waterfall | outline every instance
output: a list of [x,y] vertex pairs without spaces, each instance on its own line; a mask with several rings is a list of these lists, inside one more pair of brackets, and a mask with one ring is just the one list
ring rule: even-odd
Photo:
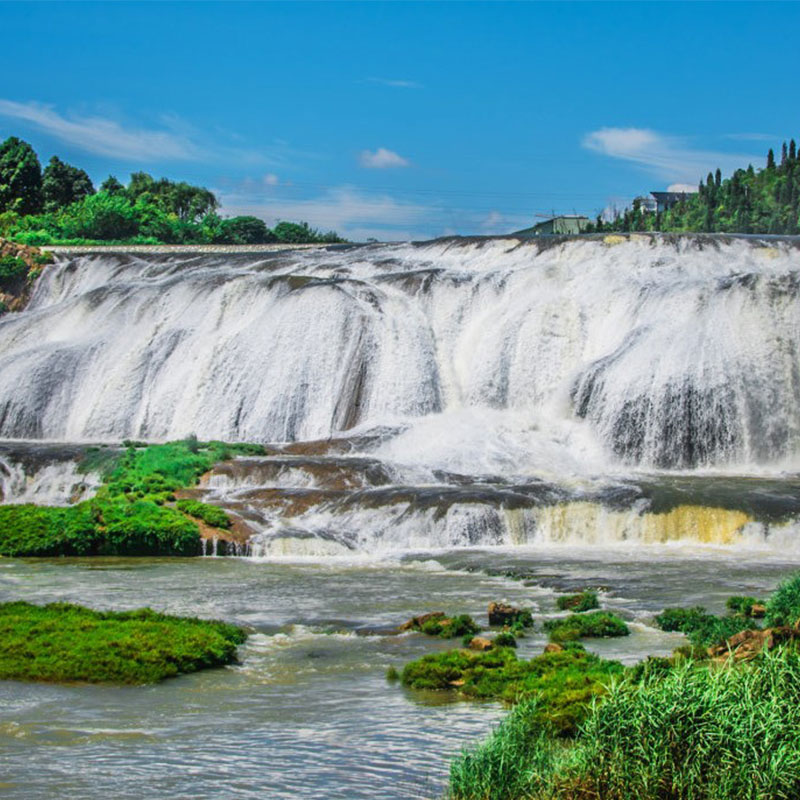
[[[0,318],[0,438],[73,442],[163,441],[193,433],[202,439],[299,444],[253,474],[218,473],[203,491],[220,496],[254,525],[264,548],[282,550],[287,536],[327,552],[342,548],[442,546],[570,541],[668,541],[682,537],[721,543],[743,540],[762,524],[750,511],[688,500],[667,510],[597,501],[597,495],[641,474],[779,475],[800,468],[800,246],[791,238],[635,235],[624,237],[447,239],[415,244],[370,245],[272,253],[60,256],[42,275],[27,310]],[[457,492],[430,503],[419,494],[428,485]],[[5,484],[20,483],[6,464]],[[305,452],[323,461],[294,463]],[[500,493],[488,499],[478,491],[482,485]],[[403,499],[385,493],[413,488]]]

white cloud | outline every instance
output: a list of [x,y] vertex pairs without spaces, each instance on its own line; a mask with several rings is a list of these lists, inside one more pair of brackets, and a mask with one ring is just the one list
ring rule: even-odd
[[372,77],[372,78],[367,79],[368,82],[382,85],[394,88],[401,88],[418,89],[423,88],[421,84],[417,82],[408,80],[389,79]]
[[280,179],[276,174],[272,173],[268,173],[263,176],[262,180],[265,186],[276,186],[280,185]]
[[233,192],[219,192],[224,213],[234,215],[254,215],[265,219],[269,226],[281,220],[306,221],[313,227],[323,230],[335,230],[350,240],[361,241],[371,237],[386,240],[426,239],[430,234],[425,233],[419,226],[426,223],[434,210],[428,207],[399,201],[388,195],[369,195],[349,186],[332,188],[313,198],[301,199],[286,199],[262,192],[253,191],[253,187],[243,185]]
[[698,191],[698,184],[675,183],[667,186],[667,191],[671,192],[694,193]]
[[759,161],[761,157],[748,154],[722,152],[693,148],[682,138],[667,136],[651,129],[607,127],[591,132],[585,136],[582,142],[583,147],[608,156],[636,164],[652,175],[671,181],[692,184],[719,167],[723,172],[728,173],[749,163]]
[[397,168],[406,167],[410,166],[410,161],[404,158],[395,152],[381,147],[374,151],[365,150],[360,153],[359,160],[361,167],[376,169]]
[[64,117],[50,107],[35,102],[21,103],[0,98],[0,116],[21,120],[58,139],[95,154],[113,157],[126,158],[137,161],[170,160],[193,160],[201,157],[201,150],[184,135],[167,130],[149,130],[125,127],[115,121],[99,117]]

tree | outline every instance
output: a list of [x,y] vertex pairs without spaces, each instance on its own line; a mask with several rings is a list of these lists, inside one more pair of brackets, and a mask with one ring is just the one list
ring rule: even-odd
[[42,206],[42,181],[41,166],[37,156],[31,145],[15,137],[9,137],[0,146],[0,211],[14,211],[20,214],[29,214],[39,212]]
[[115,176],[109,175],[100,187],[100,191],[101,191],[113,196],[117,195],[121,195],[125,193],[125,187]]
[[797,152],[795,140],[791,139],[789,146],[789,159],[793,161],[796,159]]
[[774,153],[771,147],[768,152],[767,159],[767,169],[775,169],[775,160]]
[[783,166],[786,164],[788,157],[787,144],[785,141],[782,143],[781,166]]
[[57,211],[95,192],[91,179],[85,171],[61,161],[57,156],[53,156],[43,173],[42,182],[43,208],[45,212]]
[[137,234],[139,225],[136,211],[128,198],[121,196],[113,196],[102,193],[87,196],[70,207],[68,214],[64,215],[61,222],[64,238],[84,238],[102,240],[116,240],[125,239]]
[[260,244],[276,241],[276,236],[267,227],[263,220],[252,216],[240,216],[222,220],[220,226],[222,238],[227,242],[238,244]]
[[719,189],[721,185],[722,180],[721,171],[718,167],[715,173],[715,185],[717,189]]

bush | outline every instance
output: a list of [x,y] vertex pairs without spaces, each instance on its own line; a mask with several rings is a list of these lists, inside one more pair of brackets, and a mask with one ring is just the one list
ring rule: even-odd
[[236,647],[247,639],[243,629],[230,624],[160,614],[149,609],[126,612],[100,612],[62,602],[39,607],[23,602],[0,603],[0,638],[4,642],[0,654],[0,679],[61,682],[85,681],[136,684],[150,683],[179,674],[230,663],[236,660]]
[[219,238],[215,240],[223,243],[242,244],[260,244],[278,241],[276,235],[269,230],[263,220],[252,216],[239,216],[227,219],[223,219],[220,223]]
[[579,593],[562,596],[557,599],[557,607],[561,610],[570,610],[577,613],[599,608],[599,603],[596,591],[586,590]]
[[226,529],[231,528],[231,521],[225,512],[218,507],[195,500],[184,499],[178,501],[176,506],[179,511],[201,520],[214,527]]
[[763,602],[754,597],[746,596],[732,596],[727,599],[726,603],[726,607],[731,613],[738,614],[748,617],[752,616],[753,607],[757,605],[763,605]]
[[502,632],[497,634],[493,640],[494,647],[506,647],[517,648],[516,638],[512,632]]
[[754,623],[750,619],[741,616],[729,617],[720,617],[709,614],[701,606],[688,609],[672,608],[665,609],[660,615],[655,616],[655,622],[662,630],[683,632],[694,646],[704,648],[720,644],[737,633],[753,627]]
[[105,240],[114,240],[125,239],[138,233],[139,227],[137,212],[130,201],[125,197],[100,192],[88,196],[68,207],[58,217],[62,238],[83,238]]
[[26,279],[28,272],[28,266],[22,259],[11,256],[0,257],[0,288],[7,290],[13,290],[22,284]]
[[608,637],[627,636],[630,632],[624,621],[612,612],[602,611],[589,612],[591,613],[574,614],[564,618],[545,621],[544,628],[549,632],[551,641],[556,642],[570,641],[584,637],[594,637],[599,638]]
[[767,604],[766,619],[767,626],[793,625],[800,620],[800,573],[798,573],[781,583],[769,599]]

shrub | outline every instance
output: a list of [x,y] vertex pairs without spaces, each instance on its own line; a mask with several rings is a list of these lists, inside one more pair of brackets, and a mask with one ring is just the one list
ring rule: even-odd
[[730,617],[720,617],[709,614],[701,606],[688,609],[672,608],[665,609],[660,615],[655,617],[655,622],[662,630],[683,632],[694,646],[704,648],[720,644],[740,631],[752,628],[754,624],[751,619],[740,616]]
[[23,602],[0,603],[0,638],[4,642],[0,654],[0,679],[13,680],[70,682],[77,681],[141,684],[153,682],[182,673],[230,663],[236,660],[236,647],[245,641],[247,635],[241,628],[225,623],[165,615],[146,609],[128,612],[100,612],[62,602],[39,607]]
[[732,596],[727,599],[726,603],[726,607],[731,613],[738,614],[748,617],[752,616],[752,611],[754,606],[764,604],[756,598],[748,596]]
[[544,627],[549,632],[551,641],[556,642],[568,641],[584,637],[594,637],[599,638],[608,637],[627,636],[630,632],[624,621],[612,612],[602,611],[596,611],[587,613],[571,615],[565,618],[549,620],[545,622]]
[[225,512],[216,506],[193,500],[184,499],[178,501],[176,506],[179,511],[201,520],[214,527],[227,529],[231,527],[231,521]]
[[596,591],[586,590],[579,593],[562,596],[557,599],[557,607],[561,610],[570,610],[577,613],[599,608],[599,603]]
[[513,633],[507,632],[498,633],[493,640],[493,644],[497,647],[507,647],[516,648],[517,646],[516,638]]
[[769,599],[767,604],[766,619],[767,626],[793,625],[800,620],[800,573],[798,573],[781,583]]
[[22,259],[11,256],[4,256],[0,258],[0,288],[7,290],[12,290],[24,282],[28,273],[28,267]]
[[430,636],[436,636],[442,638],[451,638],[464,637],[478,632],[481,629],[469,615],[458,615],[451,618],[441,617],[437,617],[427,620],[419,630]]

